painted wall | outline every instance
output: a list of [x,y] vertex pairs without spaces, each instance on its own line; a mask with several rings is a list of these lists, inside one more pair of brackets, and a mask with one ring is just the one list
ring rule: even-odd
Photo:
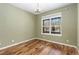
[[[77,4],[74,4],[61,8],[49,11],[42,14],[36,16],[30,13],[20,9],[8,4],[0,4],[0,47],[2,47],[13,44],[14,43],[15,43],[26,40],[28,39],[37,37],[38,38],[42,38],[55,41],[69,44],[73,45],[77,45]],[[55,36],[53,36],[41,35],[41,16],[45,15],[54,14],[52,13],[56,13],[58,12],[62,12],[62,22],[63,20],[62,27],[63,35],[61,37]],[[13,40],[16,42],[11,42]],[[66,41],[69,40],[69,42]],[[79,40],[78,41],[79,43]]]
[[[54,41],[65,43],[77,46],[77,4],[70,4],[72,5],[65,6],[65,7],[53,10],[43,13],[37,16],[37,30],[36,28],[37,32],[36,30],[37,36],[36,37],[42,38]],[[41,16],[43,16],[56,13],[58,12],[62,12],[62,22],[63,20],[62,25],[62,32],[63,30],[62,36],[55,36],[45,35],[41,35]]]
[[[36,37],[35,36],[35,20],[36,16],[28,12],[24,12],[26,11],[20,9],[8,4],[0,4],[0,47],[2,47],[13,44],[14,43],[15,43],[26,40],[32,38]],[[16,42],[11,42],[13,40]]]
[[77,36],[78,39],[78,43],[77,41],[78,44],[77,45],[79,49],[79,3],[77,7],[78,7],[78,27],[77,25],[78,29],[77,27],[78,31],[77,35],[78,37]]

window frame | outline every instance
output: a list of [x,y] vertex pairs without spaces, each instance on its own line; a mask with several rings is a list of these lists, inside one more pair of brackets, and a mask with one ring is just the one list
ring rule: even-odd
[[[44,35],[49,35],[58,36],[62,36],[62,25],[61,27],[62,23],[62,13],[60,11],[59,13],[49,14],[51,15],[42,16],[41,21],[41,34]],[[60,28],[60,34],[57,34],[51,33],[51,18],[55,18],[56,17],[61,17],[61,22],[59,26]],[[49,29],[49,33],[43,33],[43,29],[44,31],[43,26],[43,20],[46,20],[44,19],[49,19],[50,23]]]

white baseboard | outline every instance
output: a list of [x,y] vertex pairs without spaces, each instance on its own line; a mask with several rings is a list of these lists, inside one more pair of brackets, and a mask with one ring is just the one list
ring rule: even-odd
[[0,48],[0,50],[8,48],[19,44],[30,41],[31,40],[33,40],[33,38],[31,39],[29,39],[16,43],[10,45]]
[[18,43],[15,43],[11,45],[0,48],[0,50],[8,48],[22,43],[27,42],[34,39],[37,39],[50,42],[55,43],[62,45],[67,45],[65,46],[73,47],[77,49],[78,49],[76,46],[63,43],[53,41],[41,38],[31,38],[33,39],[29,39]]
[[33,39],[37,39],[50,42],[55,43],[62,45],[65,45],[71,47],[78,48],[74,45],[73,45],[62,43],[54,41],[49,40],[42,38],[35,38]]

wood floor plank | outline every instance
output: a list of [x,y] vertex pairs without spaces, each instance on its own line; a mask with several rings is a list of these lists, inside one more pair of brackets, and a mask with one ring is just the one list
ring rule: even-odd
[[44,47],[43,45],[44,42],[40,41],[39,42],[39,43],[34,46],[34,48],[28,51],[29,54],[34,55],[35,52],[35,55],[38,51],[36,50],[40,50],[38,49],[42,48],[42,46],[43,46],[44,48],[45,44]]
[[52,43],[50,42],[37,39],[36,39],[23,43],[10,47],[2,50],[0,50],[0,55],[77,55],[78,53],[77,49],[72,47],[67,46],[54,43]]
[[26,51],[28,51],[34,47],[39,41],[39,40],[36,41],[30,44],[23,48],[21,48],[21,50],[16,52],[15,54],[22,54]]

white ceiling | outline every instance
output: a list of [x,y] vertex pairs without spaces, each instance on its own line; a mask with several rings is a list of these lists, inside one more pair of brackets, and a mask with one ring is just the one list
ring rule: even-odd
[[[56,9],[57,8],[63,7],[72,3],[39,3],[40,14],[41,13],[43,13],[47,11]],[[36,14],[35,11],[35,10],[37,7],[37,3],[12,3],[10,4],[16,7],[20,8],[26,11],[30,12],[34,14]]]

